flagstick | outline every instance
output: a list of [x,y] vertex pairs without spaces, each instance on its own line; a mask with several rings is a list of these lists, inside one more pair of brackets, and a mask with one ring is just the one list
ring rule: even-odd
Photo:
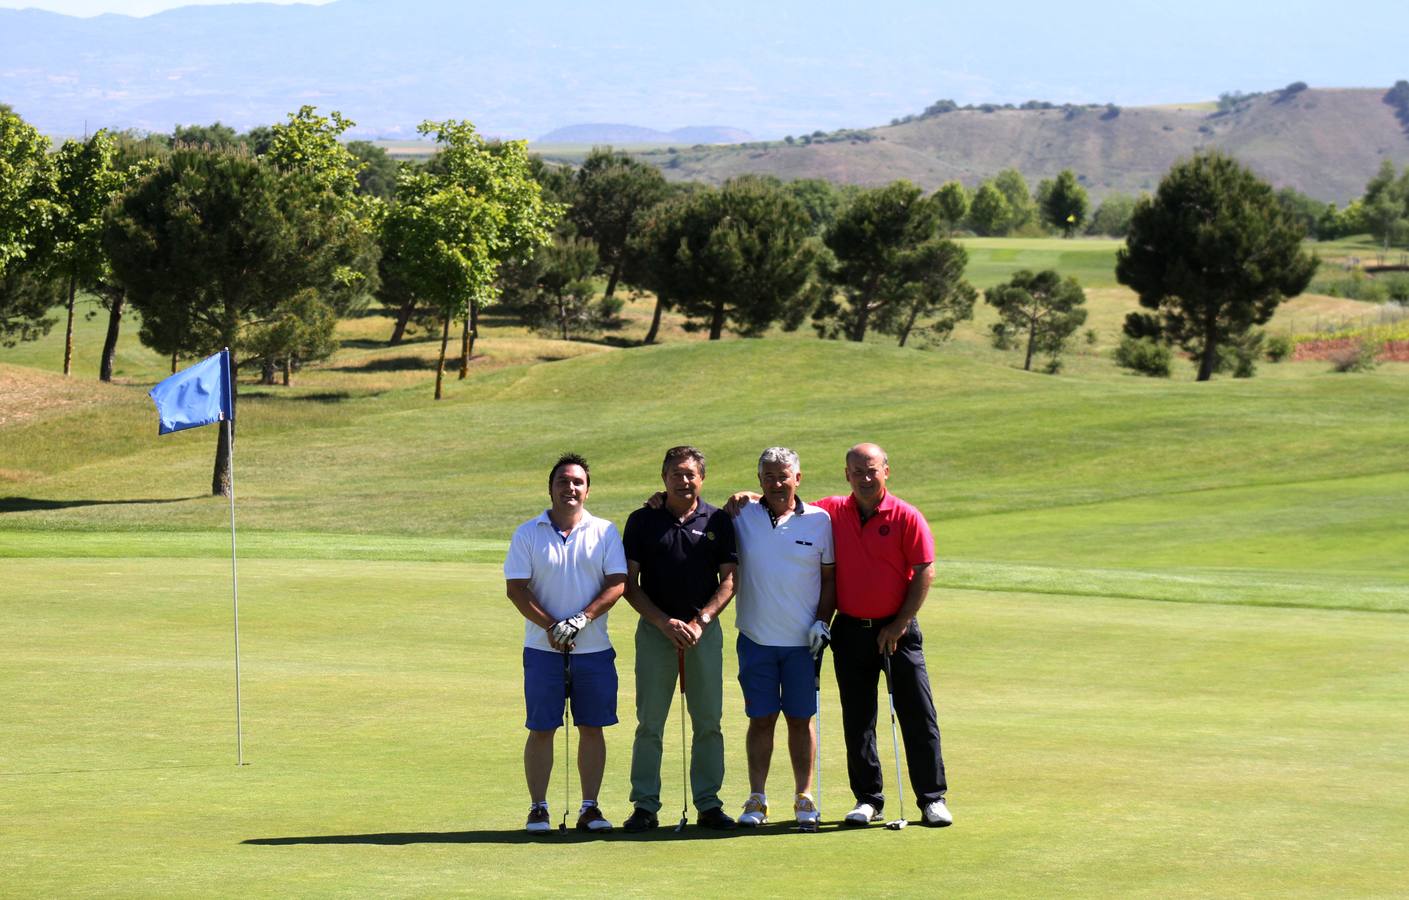
[[227,456],[229,468],[230,494],[231,550],[234,621],[235,669],[235,679],[237,718],[237,765],[243,766],[242,720],[240,680],[240,656],[237,567],[236,561],[235,500],[235,484],[233,460],[233,441],[232,422],[228,417],[224,423],[227,434]]

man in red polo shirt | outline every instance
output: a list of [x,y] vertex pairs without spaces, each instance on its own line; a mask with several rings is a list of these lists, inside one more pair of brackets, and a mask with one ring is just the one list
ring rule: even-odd
[[851,495],[822,498],[815,503],[831,516],[836,564],[837,614],[831,628],[834,667],[839,690],[850,783],[857,805],[844,819],[844,825],[861,826],[880,819],[884,803],[882,770],[876,747],[877,689],[885,654],[889,652],[896,713],[902,730],[911,783],[926,825],[941,827],[953,823],[944,799],[947,789],[939,731],[917,618],[933,578],[934,540],[924,516],[913,506],[887,491],[888,459],[881,447],[865,442],[852,447],[846,455],[846,478],[852,489]]

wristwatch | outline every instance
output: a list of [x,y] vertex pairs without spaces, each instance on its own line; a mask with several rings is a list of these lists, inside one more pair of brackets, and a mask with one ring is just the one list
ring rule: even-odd
[[697,617],[702,627],[706,627],[709,625],[713,618],[707,611],[701,611]]

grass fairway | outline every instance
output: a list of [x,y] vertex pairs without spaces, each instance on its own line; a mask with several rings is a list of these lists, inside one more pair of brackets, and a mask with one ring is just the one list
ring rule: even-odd
[[[215,432],[211,428],[159,438],[146,392],[164,363],[125,337],[115,386],[90,382],[98,322],[80,323],[78,378],[56,376],[58,336],[0,353],[0,755],[0,896],[339,896],[540,895],[566,882],[575,894],[649,896],[743,889],[770,894],[1049,896],[1385,896],[1402,892],[1402,848],[1409,844],[1409,476],[1408,366],[1332,376],[1323,364],[1266,365],[1253,381],[1155,381],[1119,374],[1099,355],[1078,356],[1060,378],[1014,370],[1011,359],[963,336],[936,352],[781,337],[628,349],[542,340],[512,328],[489,327],[470,377],[431,402],[425,344],[380,348],[381,319],[344,322],[344,350],[289,389],[242,386],[237,461],[247,767],[236,768],[226,502],[206,496]],[[541,508],[546,467],[561,448],[580,448],[593,462],[592,510],[621,522],[653,485],[662,449],[688,439],[710,453],[708,497],[747,484],[759,449],[780,442],[802,453],[806,496],[842,491],[842,449],[870,437],[891,451],[894,489],[931,516],[943,561],[923,622],[944,732],[955,828],[794,834],[783,826],[723,837],[701,833],[525,838],[518,618],[504,597],[499,565],[512,526]],[[623,603],[610,622],[623,682],[602,799],[617,824],[627,815],[634,615]],[[824,680],[824,819],[834,824],[849,805],[835,688]],[[727,807],[735,813],[745,797],[742,703],[726,684]],[[680,788],[678,720],[666,731],[663,820],[674,821]],[[555,821],[563,809],[560,776],[549,793]],[[772,792],[786,810],[777,757]]]
[[1123,246],[1124,241],[1105,238],[1086,238],[1072,239],[1048,238],[1023,239],[1015,238],[976,238],[959,240],[968,252],[970,261],[965,276],[976,288],[985,289],[1006,281],[1016,270],[1026,269],[1034,272],[1054,268],[1064,276],[1075,276],[1085,289],[1116,286],[1114,271],[1117,249]]

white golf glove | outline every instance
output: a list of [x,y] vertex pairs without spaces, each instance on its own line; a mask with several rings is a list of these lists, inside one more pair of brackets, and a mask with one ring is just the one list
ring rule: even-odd
[[811,655],[816,656],[830,643],[831,639],[830,631],[826,623],[819,620],[813,623],[808,632],[808,638]]
[[552,637],[555,642],[570,648],[574,645],[577,634],[587,626],[589,620],[584,614],[580,613],[569,618],[564,619],[556,623],[550,631]]

